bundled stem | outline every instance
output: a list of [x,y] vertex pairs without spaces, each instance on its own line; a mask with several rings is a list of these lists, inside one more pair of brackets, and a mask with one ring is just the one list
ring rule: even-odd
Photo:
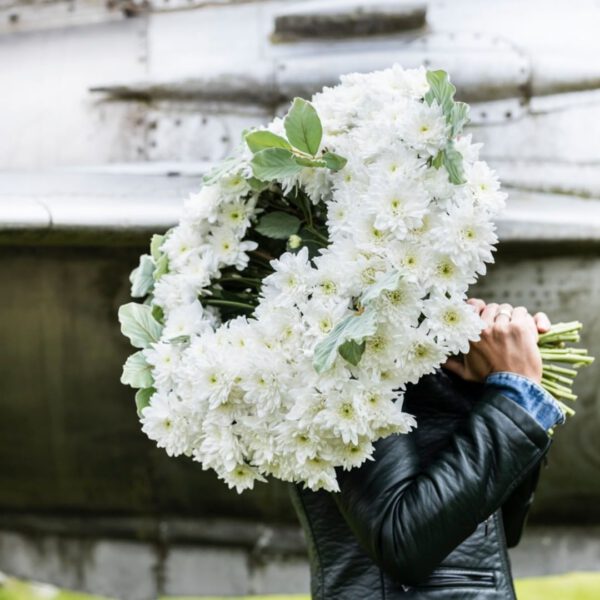
[[[543,363],[542,379],[541,384],[557,401],[564,413],[571,416],[576,412],[562,401],[564,400],[576,400],[577,396],[573,393],[572,389],[578,368],[591,364],[595,359],[588,355],[587,349],[568,347],[567,343],[578,343],[580,339],[580,331],[583,325],[579,322],[575,321],[564,323],[558,323],[552,326],[549,331],[539,336],[538,344]],[[561,364],[570,366],[559,366]]]

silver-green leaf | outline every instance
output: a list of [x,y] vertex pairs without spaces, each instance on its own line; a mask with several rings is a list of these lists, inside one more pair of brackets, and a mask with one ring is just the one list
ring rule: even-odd
[[154,283],[153,275],[155,267],[154,261],[150,255],[145,254],[141,256],[139,266],[134,269],[130,274],[131,290],[131,297],[144,297],[152,290]]
[[152,310],[150,306],[145,304],[129,303],[120,307],[118,314],[119,321],[121,325],[121,331],[125,336],[129,338],[132,345],[137,348],[146,348],[151,344],[158,341],[160,337],[162,329],[161,325],[156,321],[152,315]]
[[330,170],[335,172],[341,170],[347,163],[347,159],[335,153],[331,152],[327,152],[323,154],[322,159],[325,161],[326,165]]
[[256,153],[251,161],[251,165],[254,176],[261,181],[270,181],[293,176],[300,172],[303,167],[297,163],[292,153],[288,150],[281,148],[267,148]]
[[135,396],[135,400],[138,417],[142,417],[142,413],[145,408],[150,405],[151,396],[152,397],[156,391],[154,388],[150,387],[149,388],[139,389]]
[[291,150],[291,145],[283,138],[267,130],[259,130],[257,131],[253,131],[245,135],[245,141],[252,152],[255,153],[261,150],[269,148],[281,148]]
[[362,313],[350,315],[338,323],[324,340],[321,341],[315,348],[313,360],[313,366],[318,373],[325,372],[333,366],[338,353],[338,349],[348,341],[354,341],[360,344],[369,336],[373,335],[376,331],[377,323],[375,311],[371,307],[367,307]]
[[147,362],[142,351],[139,351],[129,356],[123,368],[122,376],[120,381],[125,385],[129,385],[134,388],[148,388],[152,386],[154,382],[151,372],[151,367]]
[[217,183],[225,176],[239,170],[242,165],[243,159],[237,155],[233,155],[226,158],[212,169],[205,175],[203,177],[203,182],[207,185],[213,185]]
[[312,104],[301,98],[295,98],[291,107],[284,120],[284,126],[288,140],[295,148],[312,156],[316,155],[319,149],[323,134],[321,121],[315,109]]
[[162,254],[161,247],[166,237],[165,235],[155,234],[151,237],[150,249],[150,253],[154,261],[159,261],[158,260]]
[[424,99],[430,106],[435,100],[442,110],[447,119],[449,113],[452,109],[454,102],[453,98],[456,91],[455,86],[450,82],[448,74],[444,70],[427,71],[426,77],[430,87],[429,91],[425,94]]
[[448,173],[450,182],[456,185],[464,184],[465,182],[463,164],[463,158],[459,151],[454,148],[453,144],[449,144],[447,148],[443,152],[443,163]]
[[400,283],[401,275],[398,271],[393,270],[380,277],[378,281],[366,288],[360,298],[360,301],[363,306],[366,306],[381,295],[382,292],[387,291],[393,291],[397,289]]

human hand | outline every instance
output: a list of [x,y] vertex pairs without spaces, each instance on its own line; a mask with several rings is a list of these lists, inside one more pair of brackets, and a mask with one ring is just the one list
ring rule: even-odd
[[513,308],[510,304],[499,305],[495,303],[487,304],[479,299],[470,299],[468,302],[480,316],[485,324],[480,341],[472,343],[468,355],[450,358],[443,367],[470,381],[482,381],[493,372],[506,371],[522,375],[538,383],[541,381],[542,363],[537,343],[539,333],[544,333],[550,329],[550,322],[547,316],[540,312],[532,317],[524,307]]

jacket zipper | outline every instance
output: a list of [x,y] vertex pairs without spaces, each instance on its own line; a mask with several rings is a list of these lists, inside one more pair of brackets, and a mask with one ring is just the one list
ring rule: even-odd
[[495,577],[493,571],[486,571],[465,569],[443,568],[433,572],[425,583],[418,586],[419,587],[433,588],[444,587],[494,587],[495,583]]

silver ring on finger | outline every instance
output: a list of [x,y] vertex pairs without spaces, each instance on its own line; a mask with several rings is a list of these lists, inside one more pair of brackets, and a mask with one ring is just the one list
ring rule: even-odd
[[501,316],[505,316],[509,318],[509,320],[512,316],[512,311],[506,308],[503,308],[499,310],[496,315],[496,319]]

